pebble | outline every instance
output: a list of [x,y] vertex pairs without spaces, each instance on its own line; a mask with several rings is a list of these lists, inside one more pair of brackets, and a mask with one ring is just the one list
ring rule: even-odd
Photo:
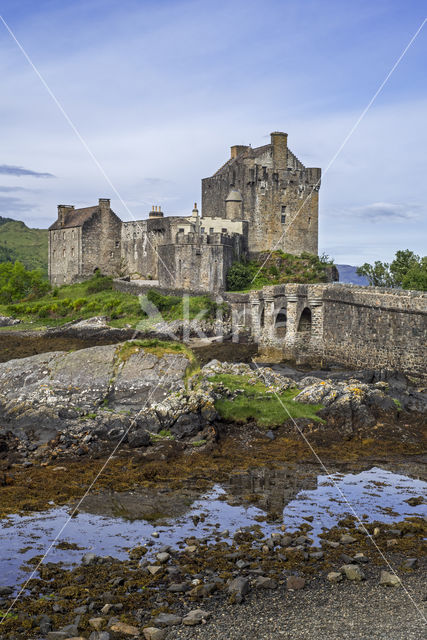
[[147,567],[147,569],[152,575],[156,575],[158,572],[162,570],[162,567],[159,565],[151,565]]
[[407,569],[413,569],[417,567],[418,563],[418,562],[417,558],[407,558],[403,564],[403,567]]
[[289,576],[287,579],[287,589],[290,590],[299,590],[304,588],[306,583],[305,579],[303,577],[295,576]]
[[276,589],[278,586],[277,581],[272,578],[263,576],[259,576],[256,580],[254,585],[258,588],[269,589]]
[[353,559],[357,562],[360,563],[367,563],[369,562],[369,558],[362,553],[356,553]]
[[346,578],[352,581],[361,581],[365,579],[365,575],[357,564],[344,564],[340,569],[341,573],[345,574]]
[[380,585],[389,586],[398,586],[402,583],[401,582],[400,578],[396,575],[387,571],[383,570],[381,571],[380,580]]
[[139,636],[139,630],[137,627],[121,622],[116,622],[110,626],[111,630],[111,631],[122,634],[132,636]]
[[167,630],[154,627],[146,627],[143,631],[144,636],[145,640],[163,640],[165,639],[167,634]]
[[340,543],[343,544],[351,544],[355,542],[356,542],[357,539],[352,536],[347,534],[343,534],[340,539]]
[[335,583],[341,582],[343,578],[343,574],[339,572],[331,571],[333,572],[328,573],[327,578],[330,582]]
[[166,627],[173,626],[181,624],[182,618],[174,614],[161,613],[156,616],[154,620],[154,624],[162,627]]
[[238,576],[232,580],[228,587],[228,592],[234,597],[235,601],[239,603],[243,601],[244,596],[249,593],[250,589],[249,579],[242,576]]
[[151,536],[155,538],[159,538],[159,533],[157,531],[153,531],[151,534]]
[[188,614],[186,614],[182,620],[182,623],[185,625],[192,626],[200,624],[205,622],[210,616],[210,612],[205,611],[201,609],[191,610]]
[[97,631],[100,631],[105,624],[105,622],[104,618],[100,617],[96,618],[92,618],[88,621],[90,626]]
[[165,552],[161,552],[156,555],[157,560],[162,564],[163,564],[167,563],[170,558],[171,557],[169,553]]

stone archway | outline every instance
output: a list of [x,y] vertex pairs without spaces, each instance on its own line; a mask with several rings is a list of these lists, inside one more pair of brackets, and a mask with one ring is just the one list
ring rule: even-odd
[[310,308],[306,307],[305,307],[302,312],[299,320],[297,332],[309,332],[311,331],[312,323],[312,314]]
[[277,337],[284,337],[286,333],[287,319],[286,308],[281,308],[276,315],[275,320],[275,333]]

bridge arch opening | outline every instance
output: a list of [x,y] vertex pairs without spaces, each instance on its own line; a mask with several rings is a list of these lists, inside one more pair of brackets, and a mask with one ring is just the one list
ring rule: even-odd
[[279,337],[284,336],[286,333],[287,317],[285,308],[281,308],[277,314],[275,320],[275,325],[276,335]]
[[303,310],[300,317],[298,327],[298,332],[309,332],[311,331],[312,321],[312,317],[311,310],[307,307],[303,309]]

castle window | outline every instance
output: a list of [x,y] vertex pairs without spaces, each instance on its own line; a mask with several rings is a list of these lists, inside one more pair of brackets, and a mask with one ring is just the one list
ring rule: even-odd
[[308,223],[310,226],[311,222],[311,217],[309,217],[308,219]]
[[178,229],[179,233],[184,233],[184,228],[180,228]]
[[72,248],[71,249],[71,256],[74,257],[75,253],[74,247]]
[[113,259],[114,255],[114,251],[111,251],[111,256]]
[[214,233],[214,228],[210,228],[209,231],[210,234]]
[[283,214],[281,216],[281,223],[284,224],[286,223],[286,216],[287,215]]
[[307,332],[311,331],[312,317],[311,310],[307,307],[305,307],[301,315],[299,322],[297,331],[300,332]]
[[222,232],[223,234],[227,234],[227,229],[226,228],[222,228]]
[[250,168],[249,171],[249,182],[252,183],[254,182],[255,178],[255,172],[254,168]]
[[115,243],[115,247],[118,248],[119,248],[119,241],[116,241]]
[[265,166],[262,167],[263,171],[263,180],[267,180],[268,178],[267,167]]
[[285,224],[286,220],[286,212],[287,208],[286,205],[282,205],[281,208],[281,223],[284,224]]
[[65,257],[65,252],[66,254],[65,250],[66,249],[63,249],[62,256]]
[[201,232],[202,234],[205,233],[205,228],[203,227],[201,227]]
[[273,180],[276,182],[278,182],[279,178],[279,174],[276,172],[274,172],[273,175]]

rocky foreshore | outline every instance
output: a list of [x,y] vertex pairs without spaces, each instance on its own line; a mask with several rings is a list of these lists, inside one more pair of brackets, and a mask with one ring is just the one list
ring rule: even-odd
[[[336,527],[323,533],[317,545],[310,536],[311,525],[309,521],[296,531],[288,532],[283,525],[266,538],[257,526],[238,530],[233,537],[213,522],[209,534],[186,539],[177,549],[168,545],[154,549],[157,532],[129,551],[129,559],[123,560],[86,553],[78,566],[68,569],[60,563],[46,562],[39,567],[39,557],[34,557],[28,564],[29,570],[37,566],[39,570],[26,586],[26,591],[14,605],[13,613],[4,619],[1,637],[5,639],[76,640],[116,640],[135,637],[150,640],[181,638],[213,639],[222,627],[228,638],[241,638],[239,632],[259,631],[253,637],[271,640],[282,635],[280,628],[271,622],[260,629],[249,609],[260,604],[269,611],[273,605],[287,635],[298,628],[298,612],[304,610],[307,638],[312,638],[310,616],[315,612],[327,622],[321,603],[343,599],[339,606],[349,614],[345,601],[356,597],[372,613],[377,606],[382,628],[405,631],[407,635],[387,635],[391,638],[416,638],[421,627],[418,613],[422,613],[419,589],[424,563],[422,548],[425,522],[414,517],[390,526],[375,522],[362,526],[348,517]],[[362,613],[363,623],[359,628],[353,617],[332,628],[337,635],[327,634],[331,638],[357,637],[349,634],[350,628],[368,630]],[[6,612],[12,603],[15,590],[4,585],[0,590],[0,608]],[[408,582],[417,589],[412,593],[414,608],[401,587]],[[369,638],[380,638],[375,620],[371,618]],[[396,616],[393,610],[399,600],[404,601]],[[240,606],[246,614],[241,621]]]
[[317,371],[315,375],[285,375],[269,367],[239,363],[210,362],[194,374],[195,357],[185,346],[169,343],[128,341],[117,345],[98,346],[71,352],[49,352],[0,364],[0,443],[3,456],[10,450],[27,458],[42,457],[53,449],[57,455],[81,455],[102,449],[118,442],[130,448],[146,448],[164,437],[201,445],[216,439],[223,422],[215,407],[218,398],[234,399],[244,392],[238,389],[230,390],[223,384],[211,384],[211,377],[225,374],[244,378],[250,383],[262,382],[270,396],[288,389],[299,390],[293,401],[297,403],[323,406],[317,413],[320,420],[314,421],[308,418],[291,419],[284,408],[282,426],[316,435],[327,435],[333,439],[346,439],[358,433],[369,434],[386,422],[404,439],[412,438],[407,422],[420,416],[426,406],[426,395],[412,387],[402,375],[379,376],[388,379],[374,382],[363,381],[374,377],[366,371],[336,375]]

